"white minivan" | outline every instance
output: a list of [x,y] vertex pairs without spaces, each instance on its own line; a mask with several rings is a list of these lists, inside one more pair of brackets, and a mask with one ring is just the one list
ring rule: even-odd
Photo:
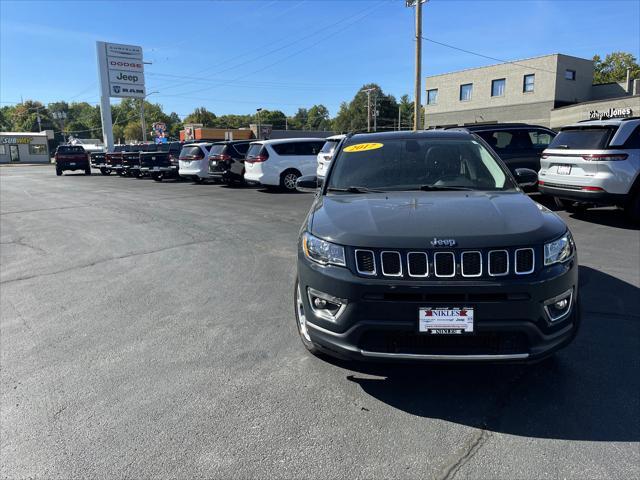
[[208,152],[212,144],[209,142],[202,142],[198,143],[193,143],[185,144],[179,154],[179,176],[190,178],[197,182],[201,182],[209,177]]
[[344,139],[346,135],[343,134],[327,137],[324,145],[321,150],[318,154],[317,159],[317,177],[323,177],[325,176],[334,154],[335,150],[340,142]]
[[315,175],[317,168],[317,156],[325,143],[325,139],[319,138],[292,138],[288,139],[267,140],[252,142],[249,147],[245,161],[245,180],[249,183],[258,183],[268,187],[279,187],[284,190],[290,192],[296,191],[296,182],[299,177],[305,175]]

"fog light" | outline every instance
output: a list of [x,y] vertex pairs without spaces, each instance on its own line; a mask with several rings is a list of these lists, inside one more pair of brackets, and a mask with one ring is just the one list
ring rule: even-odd
[[308,297],[311,308],[314,314],[319,317],[332,322],[336,322],[346,307],[347,304],[347,300],[338,298],[311,288],[308,288]]
[[313,300],[315,308],[323,309],[326,307],[327,303],[327,302],[325,299],[317,297],[316,296]]
[[544,304],[545,311],[548,317],[551,322],[556,322],[563,319],[568,316],[571,311],[573,291],[573,288],[555,297],[548,299]]

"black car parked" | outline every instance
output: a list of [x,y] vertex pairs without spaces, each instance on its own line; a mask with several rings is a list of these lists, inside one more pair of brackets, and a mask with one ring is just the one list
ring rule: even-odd
[[236,141],[223,141],[214,143],[209,151],[209,173],[211,178],[221,180],[225,182],[237,182],[244,183],[244,173],[245,169],[244,162],[251,140],[240,140]]
[[348,359],[385,360],[484,361],[531,361],[541,359],[571,342],[579,326],[577,251],[569,229],[559,216],[531,200],[518,185],[535,183],[537,175],[533,170],[517,168],[515,178],[485,142],[467,132],[436,130],[421,132],[400,132],[347,136],[338,149],[324,181],[313,176],[299,178],[298,189],[314,190],[320,181],[320,188],[300,231],[294,302],[298,331],[306,349]]
[[540,168],[540,158],[544,150],[558,133],[545,127],[520,123],[495,124],[472,125],[461,127],[450,127],[450,129],[463,130],[477,134],[485,140],[514,174],[517,168],[528,168],[538,172]]
[[108,175],[112,172],[107,166],[106,161],[106,152],[91,152],[90,157],[91,167],[94,168],[99,169],[102,175]]

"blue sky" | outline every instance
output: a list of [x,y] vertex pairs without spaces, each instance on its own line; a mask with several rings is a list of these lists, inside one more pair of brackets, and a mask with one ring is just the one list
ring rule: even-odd
[[[397,97],[413,93],[414,43],[413,11],[404,7],[404,0],[339,0],[182,1],[52,1],[37,2],[0,0],[0,101],[5,105],[25,99],[99,102],[98,91],[95,40],[142,45],[145,55],[147,91],[160,91],[148,100],[162,104],[165,110],[185,115],[202,105],[217,114],[254,112],[257,106],[293,114],[297,108],[322,103],[335,115],[341,102],[351,100],[361,84],[375,82]],[[640,0],[529,1],[525,0],[432,0],[424,6],[423,36],[500,59],[513,60],[551,53],[563,53],[586,58],[616,50],[628,51],[640,58]],[[426,42],[423,47],[423,76],[495,63],[490,60]]]

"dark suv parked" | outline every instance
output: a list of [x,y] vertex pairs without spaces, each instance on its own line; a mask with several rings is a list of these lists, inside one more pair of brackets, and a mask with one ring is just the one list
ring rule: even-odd
[[[518,185],[535,183],[536,173],[528,169],[517,169],[515,178],[483,140],[466,132],[435,130],[424,132],[399,132],[348,136],[339,147],[300,231],[294,300],[297,325],[304,346],[311,351],[352,359],[466,361],[533,361],[544,357],[572,341],[579,326],[577,254],[571,233],[559,216],[531,200]],[[319,178],[310,175],[297,180],[298,189],[315,189]]]
[[517,168],[528,168],[538,172],[540,168],[540,158],[544,150],[551,142],[557,133],[545,127],[520,123],[472,125],[463,127],[451,127],[452,129],[463,130],[476,134],[483,138],[499,156],[510,170],[514,173]]
[[244,183],[244,174],[245,170],[244,163],[245,159],[251,140],[241,140],[237,141],[226,141],[214,143],[209,151],[209,173],[212,178],[228,182],[234,181]]

